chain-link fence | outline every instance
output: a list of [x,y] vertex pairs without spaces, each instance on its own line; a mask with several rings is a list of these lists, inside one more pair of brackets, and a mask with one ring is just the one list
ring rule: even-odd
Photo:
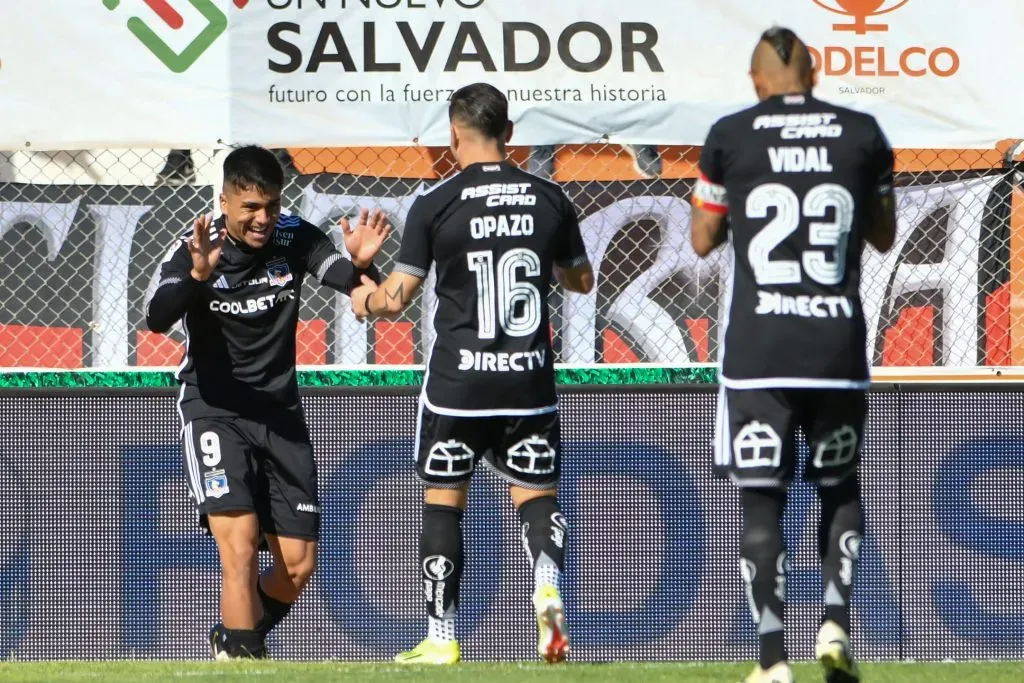
[[[223,150],[95,150],[79,152],[0,152],[0,242],[5,276],[0,285],[0,367],[78,368],[178,365],[183,348],[181,331],[158,336],[145,330],[144,309],[163,255],[196,216],[214,209]],[[896,247],[884,256],[866,249],[863,286],[871,350],[875,366],[973,366],[1024,365],[1024,317],[1015,302],[1024,301],[1024,195],[1015,159],[1020,149],[1009,141],[991,150],[898,150],[898,235]],[[689,247],[689,201],[700,148],[595,146],[511,148],[512,159],[528,170],[561,183],[578,208],[589,255],[599,273],[597,290],[590,296],[553,294],[552,333],[558,362],[570,364],[651,362],[674,365],[715,361],[724,277],[729,266],[724,249],[702,262]],[[363,207],[384,209],[397,229],[378,260],[385,273],[391,270],[405,216],[417,194],[456,170],[452,157],[440,147],[277,150],[289,176],[284,211],[298,213],[327,231],[344,251],[337,221]],[[432,341],[431,312],[434,302],[429,279],[419,300],[399,320],[359,323],[351,313],[348,298],[309,282],[303,299],[298,348],[299,365],[421,365]]]

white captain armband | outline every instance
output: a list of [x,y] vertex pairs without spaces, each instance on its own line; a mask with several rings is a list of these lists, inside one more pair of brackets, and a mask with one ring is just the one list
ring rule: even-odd
[[692,204],[696,207],[717,214],[726,214],[728,211],[728,205],[726,187],[712,182],[702,173],[695,186],[692,197]]

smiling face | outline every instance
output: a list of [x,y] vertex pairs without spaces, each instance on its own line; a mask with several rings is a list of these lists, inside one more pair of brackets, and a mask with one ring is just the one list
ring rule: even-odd
[[270,243],[281,209],[281,193],[284,186],[284,172],[274,153],[260,146],[248,145],[234,150],[225,157],[223,168],[223,189],[219,199],[229,237],[256,249],[262,248]]
[[281,209],[281,194],[280,189],[269,188],[263,192],[258,187],[240,188],[230,184],[225,184],[224,190],[220,196],[221,208],[224,215],[228,234],[236,240],[243,242],[251,248],[258,249],[267,245],[271,240]]

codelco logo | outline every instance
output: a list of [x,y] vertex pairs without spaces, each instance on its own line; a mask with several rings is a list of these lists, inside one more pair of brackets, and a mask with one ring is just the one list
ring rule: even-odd
[[[960,67],[960,56],[952,47],[929,48],[922,46],[895,47],[891,45],[875,44],[850,46],[827,45],[820,49],[813,47],[809,49],[822,74],[828,76],[841,76],[850,74],[860,76],[897,77],[901,76],[920,77],[930,76],[949,77],[957,73]],[[832,24],[832,30],[839,34],[853,34],[857,36],[864,36],[890,31],[887,23],[873,23],[869,21],[872,17],[889,14],[905,6],[911,0],[812,0],[815,4],[829,11],[850,18],[850,22]]]
[[[195,8],[207,23],[200,29],[190,24],[186,28],[183,16],[166,0],[142,0],[169,27],[176,31],[184,29],[195,36],[179,53],[173,49],[141,18],[135,16],[128,18],[127,27],[145,47],[157,57],[167,68],[176,73],[181,73],[190,68],[223,33],[227,27],[227,16],[210,0],[185,0]],[[103,0],[104,6],[109,10],[114,10],[119,7],[121,0]],[[233,0],[235,6],[242,10],[250,0]]]

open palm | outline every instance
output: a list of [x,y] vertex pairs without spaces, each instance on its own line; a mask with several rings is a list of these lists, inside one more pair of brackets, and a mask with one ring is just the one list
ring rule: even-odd
[[192,276],[199,281],[205,281],[210,278],[219,260],[227,231],[222,228],[218,233],[216,240],[211,240],[210,233],[213,220],[210,214],[199,218],[194,222],[193,233],[187,244],[192,260]]
[[343,217],[340,222],[345,244],[354,265],[359,268],[365,268],[369,266],[391,232],[391,227],[385,219],[383,212],[376,208],[371,215],[369,210],[364,208],[361,212],[357,224],[353,229],[347,218]]

